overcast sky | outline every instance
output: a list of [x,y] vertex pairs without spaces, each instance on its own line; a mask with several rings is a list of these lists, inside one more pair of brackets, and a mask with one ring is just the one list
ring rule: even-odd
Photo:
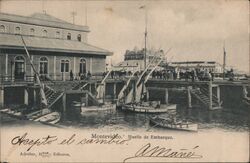
[[169,54],[169,58],[173,58],[172,61],[213,60],[223,63],[223,42],[225,41],[227,56],[227,65],[232,66],[240,70],[249,71],[249,35],[248,31],[249,19],[249,2],[246,0],[185,0],[173,1],[169,0],[161,1],[84,1],[68,1],[48,0],[43,2],[39,0],[1,0],[0,7],[1,12],[17,14],[26,16],[36,12],[40,12],[44,9],[46,13],[67,21],[72,22],[72,18],[71,11],[77,12],[75,19],[75,24],[85,25],[86,21],[86,7],[87,9],[87,23],[91,31],[88,37],[89,43],[104,48],[113,52],[112,62],[116,63],[123,60],[123,56],[126,49],[132,49],[136,46],[141,49],[144,45],[145,14],[144,9],[139,9],[141,5],[146,5],[148,12],[148,47],[152,47],[156,49],[162,49],[166,51],[169,47],[173,47]]

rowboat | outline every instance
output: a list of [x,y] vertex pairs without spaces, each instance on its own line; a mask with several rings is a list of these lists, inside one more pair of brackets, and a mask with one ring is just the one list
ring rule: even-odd
[[104,105],[96,106],[82,106],[81,109],[81,113],[87,112],[91,112],[106,111],[115,111],[116,109],[116,105],[114,104],[102,104]]
[[155,126],[165,128],[177,130],[190,131],[197,131],[198,129],[198,124],[193,123],[189,122],[176,121],[170,118],[164,118],[156,116],[154,117],[150,117],[150,124],[151,124]]
[[35,119],[32,120],[40,122],[45,122],[53,124],[55,124],[60,121],[61,116],[59,112],[52,112],[42,115],[39,117]]
[[139,103],[123,104],[122,106],[122,110],[130,111],[140,113],[164,113],[169,111],[170,110],[175,110],[176,108],[176,104],[173,104],[163,105],[158,102],[141,102],[143,103]]

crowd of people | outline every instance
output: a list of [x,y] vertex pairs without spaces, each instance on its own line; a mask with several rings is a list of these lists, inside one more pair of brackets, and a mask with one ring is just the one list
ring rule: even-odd
[[[179,70],[173,69],[165,70],[167,69],[164,69],[160,70],[154,70],[151,75],[152,79],[175,80],[183,80],[190,81],[188,80],[195,81],[207,81],[214,80],[214,73],[211,71],[206,70],[208,69],[195,69]],[[144,71],[138,71],[134,73],[130,71],[120,70],[122,71],[111,71],[109,75],[109,78],[114,79],[120,79],[125,77],[129,77],[134,74],[135,78],[136,76],[140,76],[143,72]],[[89,71],[85,73],[79,73],[78,76],[74,76],[73,72],[71,70],[70,72],[70,80],[87,80],[91,79],[92,75]],[[229,79],[229,80],[233,80],[234,79],[234,75],[233,70],[229,70],[226,75]],[[103,72],[102,77],[103,79],[107,74],[108,72]],[[144,75],[145,76],[152,70],[148,70]]]

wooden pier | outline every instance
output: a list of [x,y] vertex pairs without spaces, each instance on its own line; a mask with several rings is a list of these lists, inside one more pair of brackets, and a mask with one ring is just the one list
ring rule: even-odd
[[[154,79],[149,79],[146,85],[146,90],[147,92],[146,99],[150,100],[151,90],[165,92],[164,103],[169,103],[169,99],[172,95],[168,91],[172,91],[182,92],[186,97],[186,103],[188,108],[193,108],[194,101],[198,101],[199,105],[206,108],[210,110],[218,109],[222,107],[226,103],[229,96],[234,96],[239,100],[245,96],[246,92],[250,87],[248,82],[244,82],[236,81],[238,82],[220,81],[194,81],[196,82],[189,81]],[[57,103],[61,103],[62,108],[66,109],[66,103],[67,97],[73,95],[77,95],[84,96],[86,100],[85,103],[87,104],[98,105],[101,101],[102,103],[107,100],[111,101],[115,101],[121,92],[123,87],[128,79],[129,78],[117,79],[112,79],[108,78],[103,84],[101,79],[94,80],[72,81],[64,81],[66,82],[58,81],[48,82],[43,82],[45,95],[48,101],[48,107],[51,108],[59,106]],[[11,94],[16,94],[20,96],[21,102],[19,99],[19,104],[24,104],[31,107],[37,107],[41,102],[38,97],[39,96],[39,85],[31,82],[26,82],[22,81],[22,82],[1,83],[0,92],[0,107],[3,108],[11,104],[10,102],[12,97]],[[104,88],[102,98],[101,100],[96,97],[96,91],[101,84]],[[237,90],[235,94],[228,95],[227,91],[233,88],[233,89]],[[131,79],[132,87],[136,85],[136,77]],[[89,104],[89,99],[91,101]]]

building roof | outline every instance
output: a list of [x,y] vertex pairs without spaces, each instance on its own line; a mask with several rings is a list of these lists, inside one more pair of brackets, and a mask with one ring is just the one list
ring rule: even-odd
[[[40,37],[28,36],[22,36],[25,41],[28,50],[45,51],[57,52],[74,53],[86,54],[103,55],[112,55],[112,52],[109,51],[101,48],[96,47],[92,45],[77,41],[68,40],[64,40],[51,38]],[[19,35],[0,33],[0,48],[9,49],[23,49],[23,45],[20,34]]]
[[76,30],[80,31],[89,32],[89,27],[87,26],[76,25],[65,21],[57,18],[53,16],[47,14],[39,13],[35,13],[30,16],[22,16],[10,14],[4,13],[0,13],[0,21],[5,21],[19,23],[35,25],[43,26],[60,28],[65,29]]

